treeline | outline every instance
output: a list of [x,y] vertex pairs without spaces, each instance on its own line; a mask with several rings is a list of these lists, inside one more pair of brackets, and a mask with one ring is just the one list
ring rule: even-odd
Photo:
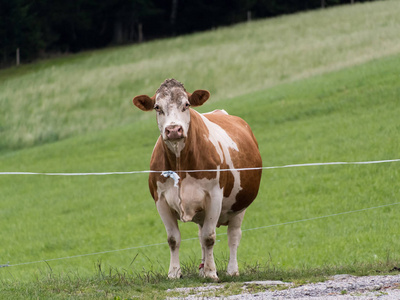
[[14,64],[16,60],[16,53],[18,48],[21,61],[25,62],[40,57],[44,57],[50,54],[77,52],[81,50],[104,47],[113,44],[123,44],[200,31],[253,19],[273,16],[335,5],[369,1],[374,0],[171,0],[167,1],[163,0],[0,0],[0,65]]

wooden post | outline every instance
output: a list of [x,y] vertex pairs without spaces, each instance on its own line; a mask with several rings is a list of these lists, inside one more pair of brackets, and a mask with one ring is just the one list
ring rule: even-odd
[[250,22],[252,18],[251,13],[251,11],[247,11],[247,21]]
[[177,15],[178,1],[179,0],[172,0],[172,6],[171,10],[170,23],[172,30],[172,34],[175,35],[175,28]]
[[142,23],[139,23],[138,26],[138,42],[141,43],[143,42],[143,28]]
[[19,66],[20,64],[20,50],[18,47],[16,50],[16,65]]

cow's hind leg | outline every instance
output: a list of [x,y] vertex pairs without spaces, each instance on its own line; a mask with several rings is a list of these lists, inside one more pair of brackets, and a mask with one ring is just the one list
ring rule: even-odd
[[238,276],[239,274],[237,258],[237,249],[239,245],[242,233],[241,230],[241,226],[244,216],[245,210],[235,216],[229,221],[228,226],[227,232],[228,238],[228,243],[230,251],[229,263],[228,264],[227,273],[232,276]]
[[164,224],[167,234],[167,239],[170,249],[170,265],[168,273],[168,278],[179,278],[182,276],[179,259],[179,250],[181,239],[180,233],[178,225],[177,220],[171,211],[165,200],[166,199],[159,199],[156,203],[157,209]]
[[199,270],[200,276],[204,277],[204,272],[205,254],[205,250],[202,241],[202,227],[199,225],[198,224],[199,230],[198,234],[201,247],[201,249],[202,257],[201,262],[199,266]]

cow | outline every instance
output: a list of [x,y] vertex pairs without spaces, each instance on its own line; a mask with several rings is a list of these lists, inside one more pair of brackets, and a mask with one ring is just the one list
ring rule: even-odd
[[223,225],[227,226],[228,243],[230,253],[227,271],[229,275],[238,276],[237,249],[242,235],[241,226],[246,209],[257,196],[262,172],[262,162],[256,139],[247,123],[241,118],[230,115],[225,110],[216,110],[210,113],[201,114],[190,107],[198,107],[209,99],[210,93],[206,90],[196,90],[192,93],[188,93],[182,83],[174,79],[166,79],[153,96],[141,95],[134,97],[133,104],[143,111],[155,110],[160,135],[155,145],[150,161],[149,188],[167,233],[167,239],[170,249],[170,264],[168,274],[168,278],[178,278],[182,276],[179,259],[179,252],[181,237],[177,221],[198,223],[199,236],[202,252],[202,260],[199,268],[201,276],[218,280],[213,253],[213,249],[216,239],[216,227]]

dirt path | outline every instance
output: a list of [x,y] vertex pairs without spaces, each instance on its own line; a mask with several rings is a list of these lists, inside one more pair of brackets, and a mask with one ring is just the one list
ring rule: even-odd
[[[396,275],[380,276],[366,276],[360,277],[348,275],[337,275],[324,282],[310,284],[299,286],[295,286],[290,283],[286,283],[278,281],[259,281],[243,283],[243,287],[234,294],[230,293],[223,284],[206,286],[194,288],[183,288],[172,290],[176,293],[177,292],[181,295],[170,299],[239,299],[243,300],[252,299],[311,299],[315,300],[330,299],[355,299],[359,300],[374,299],[380,299],[384,300],[393,299],[400,300],[400,274]],[[256,289],[257,293],[250,292]]]

